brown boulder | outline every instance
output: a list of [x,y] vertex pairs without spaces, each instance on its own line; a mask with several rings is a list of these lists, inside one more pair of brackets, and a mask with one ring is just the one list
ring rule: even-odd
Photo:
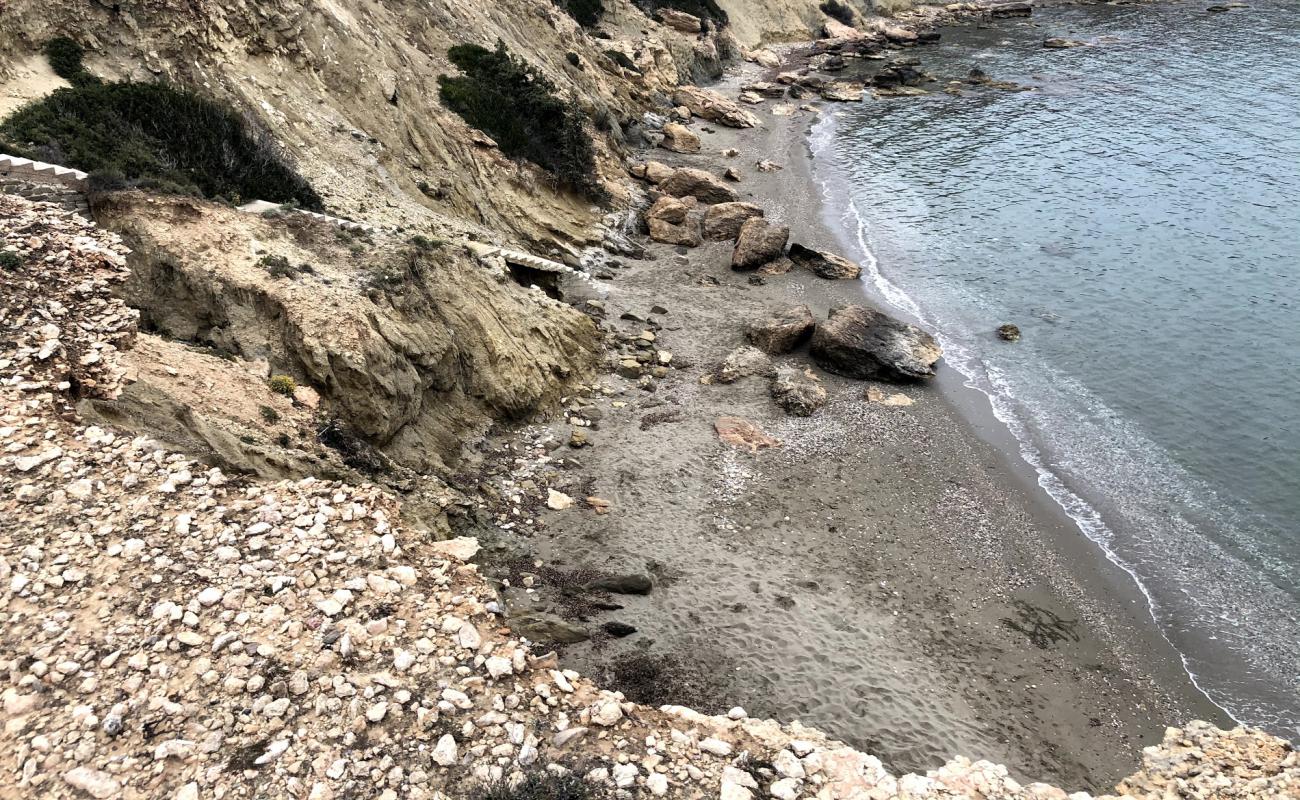
[[757,376],[771,377],[774,373],[774,366],[767,354],[755,347],[743,346],[729,353],[713,375],[713,382],[725,384],[729,384],[746,377]]
[[790,246],[789,257],[794,264],[811,271],[819,277],[826,279],[858,279],[862,271],[860,265],[840,256],[828,252],[815,250],[795,243]]
[[694,198],[681,199],[669,196],[662,196],[654,203],[646,213],[646,220],[658,220],[680,225],[685,221],[689,213],[697,204]]
[[674,104],[687,107],[695,116],[731,127],[740,128],[758,127],[761,123],[756,116],[720,94],[711,90],[693,86],[680,86],[673,95]]
[[721,440],[735,446],[747,448],[753,453],[757,453],[760,449],[780,446],[781,442],[767,434],[755,424],[747,420],[736,417],[720,417],[715,420],[714,427]]
[[706,171],[692,168],[682,168],[673,171],[671,175],[659,183],[659,189],[665,193],[674,197],[692,196],[705,203],[711,204],[737,201],[737,194],[719,178]]
[[700,220],[698,213],[692,213],[698,204],[695,198],[679,199],[663,195],[646,213],[646,221],[650,236],[655,241],[671,244],[695,247],[702,243]]
[[657,184],[671,176],[674,171],[673,168],[656,161],[646,161],[648,162],[633,164],[628,171],[635,177]]
[[781,256],[789,237],[789,226],[773,223],[761,217],[751,217],[742,224],[732,259],[732,270],[753,270]]
[[765,214],[762,208],[753,204],[741,202],[718,203],[709,207],[704,216],[704,234],[707,239],[718,241],[733,240],[737,238],[744,221],[754,217],[761,217]]
[[702,147],[700,138],[683,125],[676,123],[669,123],[663,126],[664,140],[660,143],[663,148],[673,152],[688,154],[700,153]]
[[777,355],[791,352],[810,337],[815,327],[815,320],[811,309],[805,305],[799,305],[778,311],[771,316],[751,323],[746,332],[747,339],[758,348],[770,354]]
[[877,310],[862,306],[853,305],[831,308],[828,320],[816,326],[809,351],[819,365],[831,372],[858,379],[910,380],[933,375],[935,364],[942,355],[941,348],[930,334],[915,326],[897,320]]

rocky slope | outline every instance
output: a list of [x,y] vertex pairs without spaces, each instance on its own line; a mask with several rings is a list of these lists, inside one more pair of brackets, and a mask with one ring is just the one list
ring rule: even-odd
[[[892,776],[875,760],[801,726],[748,719],[741,709],[712,718],[679,707],[645,708],[601,689],[508,633],[494,591],[465,560],[477,549],[471,539],[439,543],[399,522],[395,498],[376,487],[312,479],[262,483],[193,461],[145,438],[85,424],[73,410],[77,399],[117,395],[125,378],[122,355],[137,334],[137,314],[111,293],[129,278],[126,253],[118,238],[53,205],[0,197],[0,249],[15,255],[0,274],[0,520],[0,611],[5,785],[18,797],[116,798],[285,797],[461,797],[474,786],[536,774],[578,773],[598,794],[725,798],[1067,798],[1067,792],[1041,784],[1020,785],[1000,766],[957,759],[925,775]],[[1226,733],[1200,724],[1169,732],[1164,743],[1145,752],[1145,768],[1119,785],[1119,795],[1144,798],[1281,798],[1300,792],[1300,756],[1280,740],[1247,729]]]

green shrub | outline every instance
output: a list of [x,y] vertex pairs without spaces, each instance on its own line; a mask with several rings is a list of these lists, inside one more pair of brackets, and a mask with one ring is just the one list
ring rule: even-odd
[[280,420],[280,414],[273,408],[263,405],[259,405],[259,412],[265,422],[269,424],[274,424]]
[[44,47],[44,53],[50,66],[56,74],[74,85],[98,84],[100,80],[86,70],[83,63],[84,53],[83,48],[71,38],[61,36],[50,40]]
[[510,51],[499,40],[494,51],[470,43],[451,47],[447,55],[465,74],[457,77],[443,75],[438,78],[443,103],[470,124],[491,136],[506,155],[527,160],[550,172],[560,185],[579,191],[595,199],[604,199],[604,192],[597,181],[594,148],[583,126],[583,115],[577,106],[558,97],[555,84]]
[[[80,81],[27,105],[0,123],[0,147],[17,155],[63,164],[94,174],[99,173],[130,184],[179,193],[263,199],[274,202],[296,201],[306,208],[320,209],[321,197],[286,163],[271,136],[228,107],[191,91],[161,83]],[[67,54],[59,52],[60,63],[67,65]]]
[[10,251],[0,251],[0,270],[11,271],[15,271],[21,268],[24,262],[21,256],[14,252]]
[[417,250],[424,252],[429,252],[445,245],[445,241],[438,239],[430,239],[422,235],[417,234],[411,237],[409,241]]
[[292,397],[297,387],[294,379],[290,376],[282,374],[278,374],[270,377],[268,381],[268,388],[274,392],[288,397]]
[[580,24],[584,27],[594,27],[600,20],[605,10],[601,0],[552,0],[556,5],[564,10]]

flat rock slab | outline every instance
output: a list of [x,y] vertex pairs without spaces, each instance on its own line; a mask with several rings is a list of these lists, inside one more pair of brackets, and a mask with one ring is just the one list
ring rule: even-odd
[[913,325],[899,321],[878,310],[858,305],[832,308],[828,320],[818,325],[811,342],[810,352],[816,362],[829,371],[852,378],[904,381],[933,376],[935,364],[942,355],[942,350],[929,333]]

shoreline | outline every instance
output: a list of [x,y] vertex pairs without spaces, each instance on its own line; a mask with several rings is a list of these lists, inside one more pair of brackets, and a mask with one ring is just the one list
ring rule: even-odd
[[[892,770],[925,771],[957,752],[1006,764],[1017,775],[1083,789],[1107,787],[1131,769],[1144,745],[1158,741],[1167,724],[1225,717],[1195,688],[1136,596],[1138,592],[1025,473],[1029,468],[997,438],[997,419],[968,418],[960,380],[949,367],[932,386],[881,387],[904,392],[916,402],[906,409],[884,408],[861,399],[866,384],[819,372],[832,400],[807,421],[786,417],[768,400],[766,382],[753,377],[729,386],[701,386],[698,378],[743,341],[745,320],[784,305],[806,302],[820,319],[832,303],[877,302],[858,281],[828,282],[797,271],[754,285],[728,267],[729,243],[689,249],[650,243],[648,259],[627,265],[602,298],[607,326],[631,337],[641,330],[651,306],[662,306],[656,344],[672,351],[676,368],[653,394],[605,374],[613,400],[600,406],[589,449],[556,452],[561,490],[572,485],[612,503],[607,516],[574,510],[542,513],[546,526],[527,544],[548,572],[514,569],[511,583],[531,577],[530,591],[513,595],[511,611],[551,611],[592,629],[611,621],[633,624],[638,633],[624,640],[603,636],[565,648],[566,661],[620,689],[620,660],[635,654],[666,665],[659,678],[698,693],[680,702],[707,705],[710,692],[723,699],[706,713],[741,704],[751,713],[810,724],[882,758]],[[739,156],[644,154],[675,166],[741,170],[740,194],[792,228],[792,241],[843,253],[843,243],[825,221],[807,134],[816,117],[773,117],[765,104],[761,129],[698,129],[707,155],[737,148]],[[649,596],[618,596],[615,609],[571,608],[563,576],[593,569],[655,576]],[[785,443],[752,457],[720,446],[710,423],[719,415],[742,415]],[[526,432],[532,447],[568,440],[571,428],[561,420]],[[725,92],[764,71],[744,63],[717,87]],[[778,172],[759,172],[750,166],[765,157],[784,165]],[[805,367],[805,354],[778,360]]]

